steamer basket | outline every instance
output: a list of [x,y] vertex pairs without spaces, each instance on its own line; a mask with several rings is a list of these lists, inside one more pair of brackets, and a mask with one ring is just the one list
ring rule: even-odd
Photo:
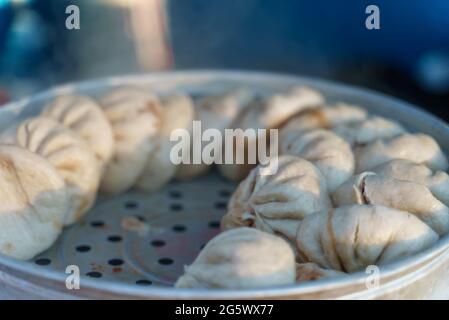
[[[0,298],[66,298],[70,299],[89,298],[210,299],[219,298],[242,299],[248,298],[293,299],[334,298],[352,299],[379,298],[449,298],[449,236],[444,237],[433,247],[419,254],[380,268],[380,285],[373,289],[367,289],[366,282],[368,274],[361,272],[334,279],[327,279],[291,286],[246,290],[197,290],[175,289],[170,287],[182,272],[183,266],[192,262],[206,242],[219,232],[219,221],[225,211],[227,200],[236,186],[223,180],[213,171],[206,176],[189,182],[173,182],[156,194],[148,195],[131,192],[112,198],[100,198],[94,207],[81,222],[65,230],[54,246],[31,261],[23,262],[0,256]],[[189,93],[194,96],[221,91],[239,85],[251,88],[262,95],[293,85],[303,84],[321,90],[330,101],[343,101],[361,105],[373,113],[395,119],[413,131],[422,131],[435,137],[447,154],[449,147],[449,127],[442,121],[415,107],[398,100],[365,90],[317,80],[265,73],[249,72],[195,71],[191,72],[175,72],[136,76],[119,77],[62,86],[6,106],[0,110],[0,130],[15,121],[37,114],[45,103],[57,95],[65,93],[77,93],[98,97],[114,87],[129,84],[143,85],[161,94],[176,90]],[[79,266],[81,278],[79,291],[66,289],[66,268],[69,264]],[[132,229],[127,223],[133,221]]]

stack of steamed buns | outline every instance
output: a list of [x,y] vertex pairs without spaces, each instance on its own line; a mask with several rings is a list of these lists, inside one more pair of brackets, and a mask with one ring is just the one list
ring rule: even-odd
[[[226,128],[257,129],[279,129],[279,154],[276,174],[269,174],[271,167],[246,164],[217,164],[219,172],[227,179],[240,183],[231,198],[221,223],[222,233],[210,241],[174,286],[185,288],[247,288],[283,285],[326,277],[340,276],[362,270],[371,265],[382,265],[419,252],[430,247],[449,231],[449,188],[448,163],[436,140],[425,134],[407,132],[398,122],[369,114],[362,108],[344,103],[329,104],[319,91],[305,87],[294,87],[272,95],[257,97],[249,90],[240,88],[194,100],[187,95],[179,93],[159,97],[142,87],[129,86],[115,89],[96,101],[88,97],[68,95],[58,97],[44,107],[39,115],[11,125],[0,133],[0,253],[17,259],[28,260],[51,246],[64,228],[80,220],[93,205],[98,192],[115,196],[132,188],[145,192],[156,191],[173,179],[192,179],[207,172],[212,166],[204,163],[174,165],[170,160],[170,134],[177,128],[192,130],[193,119],[201,121],[202,129],[214,128],[223,133]],[[245,142],[245,149],[256,145],[260,138],[256,135]],[[216,157],[225,155],[226,149],[222,144],[222,153]]]

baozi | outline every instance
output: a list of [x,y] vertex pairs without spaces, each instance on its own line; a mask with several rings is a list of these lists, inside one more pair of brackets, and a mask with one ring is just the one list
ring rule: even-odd
[[190,266],[185,267],[185,272],[174,285],[178,288],[213,288],[242,289],[286,285],[295,283],[295,258],[292,250],[288,244],[280,238],[251,228],[239,228],[221,233],[209,242]]
[[322,268],[346,272],[353,272],[361,270],[371,265],[383,265],[404,257],[415,254],[432,246],[439,239],[438,234],[415,216],[407,212],[376,205],[349,205],[311,215],[304,219],[298,230],[297,239],[297,247],[301,258],[306,262],[313,262]]
[[348,179],[354,172],[355,163],[354,162],[354,156],[350,146],[345,140],[333,132],[328,130],[321,129],[317,129],[303,133],[292,130],[280,135],[283,137],[280,148],[281,154],[289,154],[301,157],[312,162],[322,173],[326,180],[326,183],[329,191],[332,192],[342,183]]
[[[280,126],[292,116],[305,110],[314,109],[324,102],[324,98],[318,91],[307,87],[299,86],[294,87],[283,93],[279,93],[253,100],[248,107],[241,113],[233,125],[233,129],[241,129],[234,140],[234,159],[233,164],[228,164],[220,165],[219,169],[222,175],[229,180],[234,181],[239,181],[246,177],[254,164],[249,163],[247,154],[249,149],[257,150],[256,146],[261,137],[258,132],[253,136],[245,136],[245,130],[250,129],[254,130],[263,129],[276,129]],[[240,157],[245,160],[243,164],[238,164],[236,160],[240,151],[245,153]],[[236,142],[240,139],[245,142],[243,148],[235,149]],[[264,137],[269,139],[269,133]],[[268,150],[269,140],[266,144]]]
[[325,179],[317,168],[309,161],[292,156],[287,155],[278,157],[278,171],[274,173],[273,167],[259,166],[253,169],[246,179],[242,181],[232,196],[228,205],[228,210],[221,223],[222,229],[229,229],[243,226],[254,227],[261,230],[282,236],[294,243],[298,226],[305,217],[318,211],[327,209],[331,207],[330,199],[327,191]]
[[422,184],[428,187],[434,196],[447,206],[449,206],[449,175],[443,171],[432,172],[429,168],[422,164],[418,164],[408,160],[399,159],[395,159],[380,165],[372,169],[372,171],[378,174],[394,178],[400,180],[406,180]]
[[74,132],[53,119],[40,116],[41,117],[30,118],[24,121],[17,126],[13,126],[2,133],[1,141],[13,143],[36,153],[49,161],[64,180],[66,184],[70,208],[65,220],[65,225],[69,225],[79,220],[87,211],[92,206],[95,201],[100,179],[100,173],[94,153],[85,142]]
[[236,127],[239,128],[275,128],[282,124],[294,115],[307,110],[314,110],[319,106],[324,103],[324,97],[317,91],[308,87],[298,86],[290,89],[284,93],[279,93],[253,100],[251,104],[247,107],[238,120]]
[[394,159],[400,159],[409,160],[419,164],[424,164],[432,170],[446,170],[448,167],[448,161],[436,141],[428,135],[419,133],[415,134],[408,134],[406,133],[393,138],[384,140],[377,140],[374,142],[358,149],[356,153],[356,172],[361,172],[369,170],[379,165]]
[[175,175],[177,167],[170,157],[171,152],[174,142],[170,142],[170,135],[176,129],[181,129],[190,130],[194,115],[194,109],[193,102],[189,96],[181,94],[174,94],[161,98],[162,110],[162,126],[157,138],[155,150],[150,155],[143,171],[137,182],[136,186],[141,190],[148,192],[152,192],[158,190],[170,180]]
[[69,203],[65,183],[54,167],[46,160],[38,155],[20,147],[11,145],[0,145],[0,179],[1,183],[0,194],[0,240],[0,253],[18,259],[25,260],[30,259],[50,247],[54,242],[62,230],[65,219],[69,209]]
[[365,172],[353,177],[338,187],[332,197],[334,203],[337,207],[349,204],[365,204],[380,205],[408,212],[415,215],[440,235],[446,234],[449,230],[449,208],[432,195],[429,189],[424,185],[409,181],[399,180],[389,177],[378,175],[372,172]]
[[365,145],[378,139],[387,139],[392,138],[406,132],[404,128],[398,123],[392,120],[377,116],[372,116],[364,120],[337,126],[331,129],[336,133],[342,137],[353,146]]
[[140,87],[122,87],[111,92],[101,99],[101,105],[106,116],[111,124],[114,135],[115,145],[114,155],[107,165],[101,181],[100,190],[106,193],[113,194],[117,194],[126,191],[134,185],[141,174],[150,155],[155,150],[157,143],[157,136],[161,127],[162,112],[159,99],[153,94]]
[[332,129],[338,126],[344,126],[355,123],[359,123],[367,118],[367,111],[357,106],[351,105],[340,102],[334,105],[326,106],[321,105],[320,108],[316,108],[300,113],[292,117],[281,127],[284,132],[288,132],[291,130],[304,133],[304,132],[316,129]]
[[235,88],[216,95],[210,95],[202,97],[196,102],[197,120],[201,122],[203,129],[215,128],[221,131],[229,127],[254,98],[254,94],[251,90],[241,87],[243,88]]
[[[195,104],[196,115],[195,120],[201,124],[202,131],[209,129],[217,129],[224,137],[224,130],[230,127],[237,117],[247,106],[254,96],[253,92],[245,88],[234,88],[223,93],[201,97]],[[190,179],[203,174],[209,170],[210,166],[206,163],[194,164],[181,164],[177,170],[176,177],[182,180]],[[218,144],[215,148],[221,151],[214,156],[215,163],[222,156],[221,149],[222,140],[214,142]],[[191,145],[190,156],[192,156],[193,149]],[[193,144],[193,135],[191,142]],[[200,143],[204,147],[204,143]]]
[[112,157],[114,150],[114,138],[111,126],[100,106],[95,101],[90,98],[82,96],[65,95],[57,97],[45,107],[42,113],[43,116],[53,118],[65,126],[71,129],[83,138],[96,155],[101,171]]

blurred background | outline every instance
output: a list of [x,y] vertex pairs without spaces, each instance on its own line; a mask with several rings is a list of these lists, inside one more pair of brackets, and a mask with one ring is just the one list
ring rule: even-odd
[[[347,0],[343,1],[319,0],[285,0],[281,1],[257,0],[232,1],[214,0],[0,0],[0,104],[49,87],[58,83],[95,78],[110,75],[141,73],[157,70],[207,68],[265,70],[324,78],[375,89],[418,104],[449,121],[449,0]],[[380,30],[367,30],[365,26],[366,6],[374,4],[380,8]],[[80,10],[80,30],[66,29],[66,6],[76,4]]]

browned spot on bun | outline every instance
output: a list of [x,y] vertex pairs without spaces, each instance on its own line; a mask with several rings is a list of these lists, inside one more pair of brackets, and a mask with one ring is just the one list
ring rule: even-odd
[[124,137],[125,136],[119,133],[115,132],[114,133],[114,139],[117,143],[118,142],[125,140]]
[[297,281],[300,282],[306,281],[317,280],[323,277],[324,273],[318,267],[311,264],[305,263],[307,264],[298,265],[297,268]]
[[162,126],[162,122],[161,120],[163,116],[163,113],[161,107],[155,102],[148,102],[146,106],[147,110],[149,110],[157,119],[158,120],[156,125],[158,129],[159,128]]
[[66,161],[68,162],[65,162],[56,166],[57,169],[62,170],[75,172],[78,171],[79,167],[79,164],[76,162],[70,161]]
[[145,224],[136,218],[134,217],[126,217],[122,219],[121,224],[122,228],[129,231],[137,231],[143,229],[141,228],[145,228]]
[[22,182],[19,176],[15,165],[12,159],[7,155],[2,154],[0,157],[0,169],[4,171],[5,175],[4,174],[5,181],[2,181],[10,184],[15,190],[17,196],[17,200],[25,205],[29,205],[31,203],[28,197],[26,190],[22,184]]
[[330,128],[330,124],[322,109],[314,109],[310,111],[309,112],[310,116],[314,118],[314,119],[317,123],[319,127],[324,128]]
[[162,115],[162,111],[160,107],[157,103],[153,102],[149,102],[148,104],[147,102],[147,107],[149,110],[150,111],[159,117],[163,116]]
[[2,248],[4,252],[11,253],[14,249],[14,245],[12,243],[8,242],[6,242],[3,246],[3,248]]
[[4,155],[0,155],[0,167],[6,170],[10,171],[14,171],[15,169],[14,163],[13,162],[9,157]]
[[248,219],[244,221],[241,217],[240,212],[244,211],[238,207],[228,211],[228,212],[222,219],[220,223],[220,229],[223,231],[240,227],[250,227],[254,226],[254,222]]

